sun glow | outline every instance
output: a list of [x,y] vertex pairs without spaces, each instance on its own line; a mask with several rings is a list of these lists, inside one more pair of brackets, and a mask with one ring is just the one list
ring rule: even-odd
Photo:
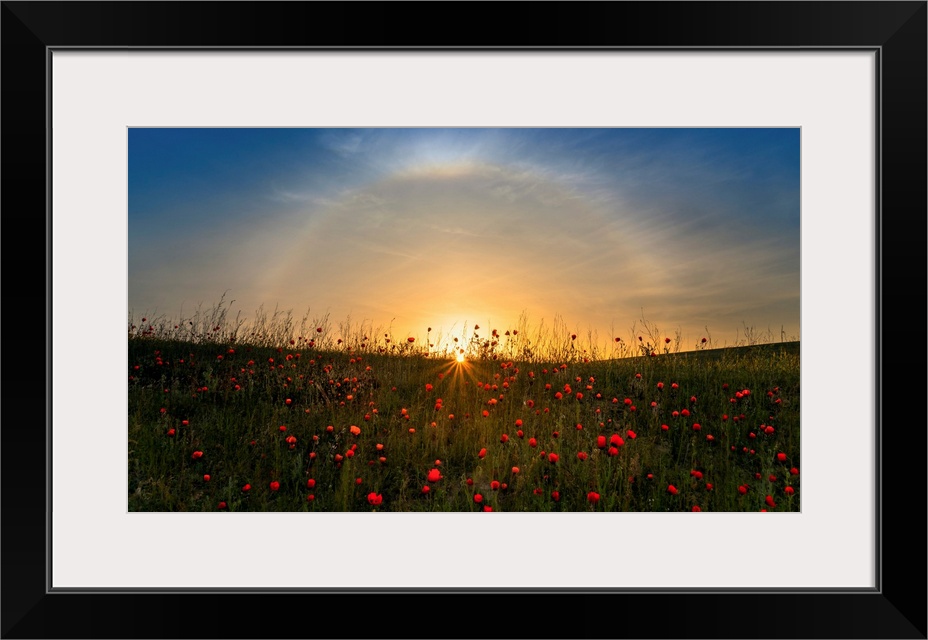
[[457,354],[455,356],[456,361],[459,363],[463,363],[465,360],[465,354],[463,350],[459,350]]

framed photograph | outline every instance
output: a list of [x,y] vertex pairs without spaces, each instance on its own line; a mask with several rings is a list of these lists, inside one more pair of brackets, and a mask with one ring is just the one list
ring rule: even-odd
[[[369,637],[459,635],[459,630],[430,627],[432,614],[461,622],[464,635],[599,637],[926,637],[925,524],[920,514],[926,441],[920,425],[922,378],[883,380],[883,371],[911,372],[911,332],[925,326],[922,307],[884,284],[903,282],[922,292],[926,206],[926,3],[679,3],[629,3],[537,6],[531,36],[514,36],[504,21],[487,29],[483,12],[464,12],[461,32],[442,43],[404,26],[384,36],[381,26],[419,14],[399,5],[369,5],[371,30],[355,30],[356,9],[348,4],[258,3],[77,3],[3,2],[5,204],[14,240],[30,232],[45,237],[44,260],[9,243],[7,362],[10,418],[4,431],[4,580],[4,637],[284,637],[307,634],[306,620],[280,620],[274,609],[319,600],[346,612],[385,596],[431,606],[421,621],[374,619],[351,634]],[[679,259],[691,236],[707,251],[755,255],[742,277],[758,282],[749,305],[801,296],[801,509],[648,512],[616,508],[607,513],[458,513],[374,513],[340,509],[201,509],[161,488],[157,502],[132,501],[135,437],[127,431],[126,320],[137,294],[185,282],[191,296],[225,288],[216,273],[269,262],[258,254],[281,251],[272,284],[318,277],[344,289],[340,269],[318,271],[295,259],[297,233],[249,220],[239,191],[229,188],[223,217],[199,218],[194,210],[212,169],[236,164],[242,184],[258,176],[268,188],[268,162],[301,163],[317,180],[338,183],[332,155],[313,165],[321,145],[352,167],[379,165],[412,155],[407,137],[416,131],[445,135],[443,143],[416,146],[420,159],[444,172],[439,188],[447,204],[452,169],[461,207],[486,205],[466,194],[491,189],[516,208],[515,188],[532,189],[538,217],[568,197],[546,182],[462,170],[460,148],[488,148],[491,136],[523,170],[544,132],[589,132],[589,147],[570,142],[557,170],[582,174],[586,189],[605,171],[623,172],[627,206],[648,207],[632,197],[638,167],[651,162],[647,180],[685,163],[697,140],[691,135],[667,155],[651,155],[664,141],[649,137],[627,143],[628,162],[587,154],[598,136],[627,132],[794,132],[799,158],[797,241],[785,248],[772,195],[782,146],[753,138],[732,144],[765,150],[766,164],[735,167],[753,180],[745,201],[689,199],[705,227],[700,234],[690,218],[651,215],[678,230],[666,254],[646,240],[647,224],[628,243],[655,265]],[[317,136],[285,154],[263,154],[267,138],[210,147],[206,169],[188,160],[213,142],[186,138],[176,158],[139,137],[144,133],[291,131]],[[419,244],[439,233],[384,231],[344,242],[339,230],[371,220],[365,209],[329,203],[327,265],[377,245]],[[512,615],[488,633],[478,611],[503,595],[535,596],[558,620]],[[25,306],[45,309],[45,352],[10,326]],[[176,212],[169,228],[161,218],[140,224],[133,195],[146,187]],[[570,221],[523,241],[568,253],[572,226],[587,223],[573,208]],[[727,226],[754,224],[751,241],[732,247],[734,235],[708,225],[727,206],[754,207],[743,219],[720,217]],[[608,241],[588,263],[595,279],[624,254],[620,243]],[[447,344],[402,327],[398,336],[406,348]],[[724,179],[701,172],[685,188],[705,194]],[[161,615],[190,601],[205,615],[192,621]],[[270,186],[281,202],[308,197],[283,180]],[[399,187],[383,180],[360,198],[396,197]],[[585,203],[613,197],[598,183],[582,193]],[[308,25],[352,25],[344,39]],[[415,175],[412,189],[423,206],[430,183]],[[141,184],[156,171],[174,173],[173,182]],[[485,278],[457,264],[461,283]],[[492,225],[492,219],[462,214],[462,223]],[[216,612],[240,612],[246,597],[256,619]],[[799,273],[774,269],[799,257]],[[716,289],[738,280],[718,272]],[[619,635],[609,612],[624,612]],[[647,198],[673,201],[670,189]],[[553,164],[532,169],[550,178]],[[396,262],[370,263],[380,273]]]

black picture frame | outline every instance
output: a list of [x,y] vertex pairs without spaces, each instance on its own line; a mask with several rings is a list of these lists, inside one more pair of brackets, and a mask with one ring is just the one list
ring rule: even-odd
[[[5,424],[2,433],[2,634],[3,638],[298,637],[340,634],[355,637],[411,637],[926,638],[928,624],[924,493],[926,473],[925,385],[920,336],[925,325],[926,180],[926,100],[927,2],[623,2],[514,4],[512,16],[496,3],[121,2],[2,2],[2,203],[6,212],[4,378]],[[50,283],[48,96],[49,50],[58,47],[211,47],[283,47],[517,48],[527,50],[599,47],[684,48],[871,48],[877,52],[879,87],[877,259],[877,511],[878,543],[877,588],[866,592],[740,593],[736,592],[576,593],[553,592],[421,593],[416,591],[331,593],[54,593],[49,591],[47,494],[48,432],[50,414]],[[763,548],[743,540],[744,557],[762,572],[775,570],[778,553],[788,553],[788,541],[769,541]],[[836,490],[853,491],[854,469],[836,480]],[[835,408],[841,412],[841,375],[836,371]],[[26,239],[41,237],[45,252],[36,251]],[[85,356],[93,345],[76,345]],[[90,408],[105,411],[104,399]]]

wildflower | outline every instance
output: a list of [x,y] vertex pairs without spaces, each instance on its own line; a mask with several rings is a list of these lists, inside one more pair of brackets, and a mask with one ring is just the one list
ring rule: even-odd
[[269,485],[271,491],[278,491],[280,487],[280,483],[277,481],[271,481]]
[[577,453],[577,457],[579,461],[584,461],[588,459],[588,455],[585,451],[581,451]]
[[218,505],[218,509],[222,510],[227,508],[227,504],[225,501],[221,501]]
[[491,481],[490,486],[492,490],[498,490],[500,487],[500,482],[496,480],[492,480],[494,481]]
[[370,504],[376,506],[382,504],[383,499],[382,495],[372,492],[368,494],[367,499]]
[[771,495],[767,495],[765,498],[765,502],[769,507],[773,508],[777,507]]
[[351,434],[356,435],[354,436],[360,435],[361,431],[359,427],[352,425],[349,430]]
[[777,460],[780,462],[785,462],[787,458],[786,454],[782,452],[778,453],[777,454]]
[[203,457],[204,453],[198,450],[193,452],[191,456],[193,460],[197,460]]
[[474,502],[478,504],[482,503],[483,499],[483,497],[481,494],[477,493],[478,494],[475,494],[473,498]]
[[439,470],[437,468],[433,468],[428,472],[427,479],[428,482],[435,482],[439,481],[442,477]]
[[590,491],[587,496],[587,500],[591,503],[595,504],[596,502],[597,504],[600,499],[600,494],[596,492]]
[[482,459],[483,458],[486,456],[487,452],[486,448],[483,448],[479,451],[478,456],[478,457]]
[[679,492],[677,488],[674,485],[670,484],[672,485],[668,485],[667,491],[671,494],[676,496]]
[[548,454],[548,461],[553,464],[557,462],[559,458],[558,454],[552,452]]

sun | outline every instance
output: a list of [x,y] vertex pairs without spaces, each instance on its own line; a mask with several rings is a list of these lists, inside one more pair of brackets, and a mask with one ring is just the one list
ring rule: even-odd
[[459,350],[457,354],[455,356],[456,361],[459,363],[463,363],[465,360],[465,354],[463,350]]

